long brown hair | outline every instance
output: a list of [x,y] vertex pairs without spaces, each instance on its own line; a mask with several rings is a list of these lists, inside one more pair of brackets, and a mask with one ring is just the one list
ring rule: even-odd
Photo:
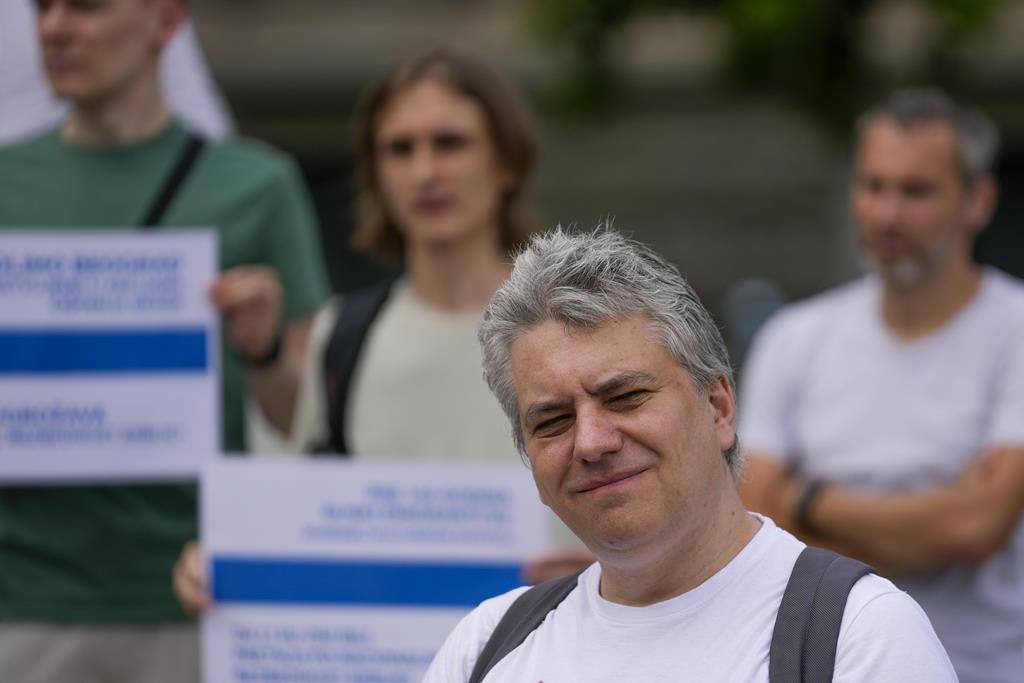
[[482,107],[502,168],[511,174],[513,181],[502,197],[499,225],[503,247],[510,251],[518,249],[535,229],[523,199],[523,189],[537,157],[537,132],[531,113],[520,91],[509,81],[480,58],[448,48],[437,48],[399,61],[380,79],[366,90],[356,110],[354,120],[354,144],[356,159],[356,227],[352,239],[353,246],[384,260],[400,260],[404,252],[403,237],[389,216],[378,184],[375,145],[377,118],[383,109],[398,92],[422,80],[435,80],[474,100]]

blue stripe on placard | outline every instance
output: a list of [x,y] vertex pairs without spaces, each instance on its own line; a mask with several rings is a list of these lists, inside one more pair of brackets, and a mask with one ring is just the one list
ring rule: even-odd
[[519,566],[510,564],[424,564],[378,563],[313,559],[287,560],[250,557],[213,557],[213,598],[219,602],[333,604],[391,606],[447,606],[472,607],[485,599],[522,585]]
[[0,329],[0,374],[48,374],[206,371],[208,365],[206,330],[202,328],[161,329],[19,330]]

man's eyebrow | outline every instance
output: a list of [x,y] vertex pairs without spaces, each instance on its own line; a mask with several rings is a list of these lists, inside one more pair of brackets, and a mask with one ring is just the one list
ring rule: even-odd
[[645,372],[639,371],[633,371],[619,374],[603,382],[592,391],[588,391],[589,395],[596,396],[612,393],[629,388],[644,384],[653,384],[657,382],[655,377]]

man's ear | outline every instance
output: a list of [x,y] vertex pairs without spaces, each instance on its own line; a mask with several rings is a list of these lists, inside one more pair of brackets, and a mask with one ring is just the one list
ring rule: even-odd
[[736,437],[736,405],[731,385],[726,376],[720,376],[707,390],[707,399],[713,414],[714,426],[721,450],[724,451],[731,447]]
[[969,193],[968,218],[971,230],[975,233],[981,233],[990,223],[998,202],[999,190],[997,180],[990,174],[984,174],[972,182],[968,189]]

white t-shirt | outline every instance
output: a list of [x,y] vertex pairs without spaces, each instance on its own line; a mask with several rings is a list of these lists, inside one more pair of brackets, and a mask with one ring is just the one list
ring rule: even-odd
[[[465,459],[516,462],[520,459],[512,440],[510,423],[482,378],[481,353],[476,335],[483,312],[451,313],[420,302],[404,277],[394,284],[390,295],[369,330],[353,376],[346,420],[346,434],[351,450],[361,458]],[[290,451],[301,452],[326,443],[329,430],[323,369],[324,354],[342,303],[337,297],[317,316],[311,336],[310,347],[289,443]]]
[[[881,318],[880,285],[873,277],[864,279],[787,308],[769,321],[755,343],[745,369],[741,390],[739,437],[747,450],[796,464],[803,475],[867,492],[909,492],[926,490],[953,482],[971,460],[988,447],[1024,445],[1024,284],[998,271],[987,268],[978,295],[943,328],[925,338],[908,343],[892,336]],[[956,566],[942,572],[897,581],[924,607],[964,682],[1008,683],[1024,681],[1024,523],[1019,525],[1006,549],[977,567]]]
[[[35,14],[30,0],[1,0],[0,5],[0,144],[11,143],[52,127],[66,114],[67,104],[52,95],[40,59],[38,39],[34,26]],[[211,139],[222,139],[231,132],[232,125],[220,94],[206,67],[192,24],[187,21],[169,43],[161,59],[161,86],[171,109],[193,128]]]
[[[676,597],[647,607],[630,607],[606,601],[599,595],[600,566],[595,564],[582,574],[579,585],[520,646],[495,665],[485,679],[486,683],[543,681],[549,683],[564,681],[670,683],[693,680],[702,683],[754,683],[768,680],[769,650],[777,612],[794,563],[805,545],[763,517],[763,525],[749,544],[724,568],[695,589]],[[884,579],[871,574],[861,579],[850,592],[839,635],[834,682],[896,683],[956,681],[955,674],[924,613],[915,602]],[[526,589],[519,589],[484,602],[459,623],[434,659],[424,683],[464,683],[468,679],[482,648],[508,607]]]

